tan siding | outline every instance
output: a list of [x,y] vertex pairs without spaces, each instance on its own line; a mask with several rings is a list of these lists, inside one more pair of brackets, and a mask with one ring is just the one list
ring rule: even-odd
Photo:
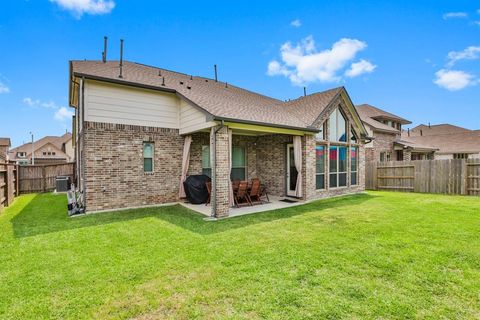
[[100,122],[118,124],[148,126],[166,128],[179,128],[179,99],[173,94],[110,84],[94,81],[87,81],[85,88],[85,121]]
[[212,121],[208,122],[207,119],[206,113],[205,113],[190,105],[184,101],[181,101],[180,106],[180,134],[190,133],[198,130],[215,126],[215,122]]

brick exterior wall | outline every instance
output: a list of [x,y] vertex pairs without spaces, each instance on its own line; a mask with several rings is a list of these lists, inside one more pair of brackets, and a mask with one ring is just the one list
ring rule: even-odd
[[[184,138],[180,136],[177,129],[168,129],[103,123],[85,122],[83,134],[84,144],[85,203],[87,211],[92,211],[159,204],[178,201],[179,183],[181,172],[181,161]],[[143,142],[154,142],[154,170],[153,174],[144,173],[143,166]]]
[[258,177],[267,187],[269,194],[279,196],[284,196],[286,192],[286,145],[293,142],[292,136],[286,135],[268,135],[259,137],[257,145],[257,169]]
[[391,161],[396,160],[396,154],[394,148],[394,143],[399,137],[398,135],[389,133],[385,133],[376,131],[374,131],[374,135],[375,139],[373,141],[373,161],[380,161],[380,152],[390,152],[391,156]]
[[[92,211],[160,204],[178,201],[178,190],[181,173],[181,162],[184,138],[179,135],[178,130],[147,127],[85,122],[83,134],[84,148],[82,153],[85,189],[85,202],[88,211]],[[270,195],[286,196],[286,146],[294,141],[291,135],[271,134],[259,136],[233,136],[233,145],[245,146],[247,159],[247,180],[258,177],[267,187]],[[302,151],[303,199],[309,200],[343,194],[364,191],[365,149],[363,145],[359,145],[359,169],[357,186],[329,189],[328,184],[328,154],[326,158],[326,190],[315,190],[316,157],[315,153],[316,141],[314,135],[304,135],[302,139]],[[217,218],[229,215],[229,205],[228,192],[229,178],[228,127],[216,128],[216,160],[216,169],[212,171],[212,211]],[[202,173],[202,145],[210,145],[210,133],[206,132],[192,133],[192,140],[188,175]],[[148,174],[143,172],[143,142],[154,142],[154,174]],[[346,183],[350,184],[350,174]]]

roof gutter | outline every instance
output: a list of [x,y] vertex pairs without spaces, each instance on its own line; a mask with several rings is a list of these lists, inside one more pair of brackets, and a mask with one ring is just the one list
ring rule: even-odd
[[371,142],[375,139],[374,137],[364,136],[363,139],[365,144],[367,144]]
[[128,81],[108,78],[97,76],[93,76],[88,74],[78,73],[74,73],[74,76],[81,77],[85,79],[92,80],[102,81],[115,84],[131,86],[140,88],[166,92],[172,93],[176,93],[176,90],[167,88],[162,88],[157,86],[140,84]]

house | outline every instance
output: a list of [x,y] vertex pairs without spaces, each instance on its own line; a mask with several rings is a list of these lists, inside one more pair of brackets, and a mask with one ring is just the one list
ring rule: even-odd
[[212,178],[211,215],[217,217],[228,216],[232,205],[231,179],[249,180],[257,177],[265,184],[270,195],[283,196],[306,200],[364,191],[364,142],[366,132],[345,88],[341,87],[287,101],[282,101],[212,79],[184,74],[126,61],[120,66],[118,61],[70,61],[70,104],[75,110],[75,144],[78,184],[87,211],[146,206],[177,202],[185,195],[182,182],[187,175],[206,174]]
[[11,145],[10,139],[5,137],[0,137],[0,163],[4,162],[8,162],[9,158],[8,157],[8,152]]
[[9,155],[10,161],[13,161],[20,165],[32,164],[32,150],[34,150],[34,164],[52,164],[70,162],[74,161],[74,155],[72,143],[72,133],[66,133],[61,136],[47,136],[31,143],[26,143],[9,151]]
[[368,137],[374,138],[365,145],[366,162],[375,161],[396,161],[428,159],[432,159],[436,149],[430,146],[424,145],[420,142],[415,142],[410,140],[406,141],[402,136],[402,125],[412,124],[410,121],[371,105],[367,104],[357,105],[356,109],[368,133]]
[[480,158],[480,133],[476,130],[471,130],[453,125],[449,124],[427,125],[422,124],[409,130],[402,132],[402,139],[411,143],[424,145],[436,149],[434,157],[436,159],[467,159]]

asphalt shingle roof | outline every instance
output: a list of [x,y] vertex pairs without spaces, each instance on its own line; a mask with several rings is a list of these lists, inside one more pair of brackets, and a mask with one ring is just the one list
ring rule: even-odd
[[438,153],[480,153],[480,135],[472,131],[469,132],[438,135],[435,135],[402,137],[403,140],[409,141],[416,144],[438,149]]
[[[36,141],[34,141],[34,146],[35,150],[37,150],[49,143],[50,143],[60,150],[62,150],[62,144],[66,142],[71,139],[72,135],[71,133],[65,133],[64,135],[60,136],[46,136]],[[10,149],[9,153],[14,154],[18,152],[26,152],[27,155],[30,155],[32,150],[32,146],[30,142],[29,142],[12,149]]]
[[362,114],[367,117],[374,118],[383,118],[393,120],[401,123],[402,124],[409,124],[412,122],[410,121],[398,116],[383,110],[368,104],[362,104],[357,106],[356,105],[357,110]]
[[291,101],[283,101],[260,94],[223,82],[216,82],[212,79],[184,74],[146,65],[125,61],[123,63],[123,78],[119,78],[119,61],[112,61],[72,61],[72,71],[74,75],[94,79],[109,81],[129,85],[139,85],[154,89],[165,90],[175,92],[215,117],[226,119],[238,120],[282,126],[315,130],[311,126],[316,119],[332,100],[343,88],[338,88],[305,96]]

